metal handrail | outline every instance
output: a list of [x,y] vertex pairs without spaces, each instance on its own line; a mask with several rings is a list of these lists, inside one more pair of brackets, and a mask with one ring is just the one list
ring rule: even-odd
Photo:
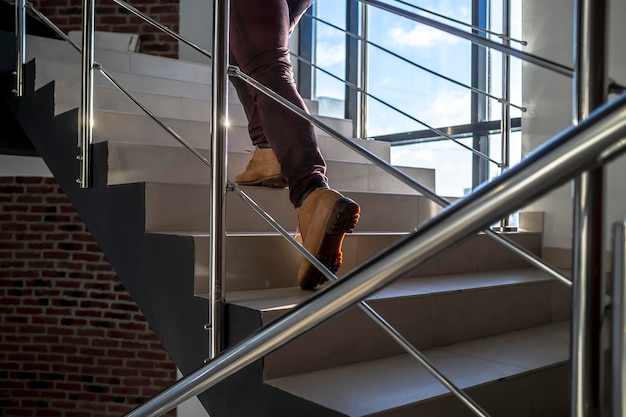
[[340,27],[318,17],[307,13],[306,16],[310,18],[342,32],[351,37],[374,47],[408,64],[454,84],[476,93],[497,101],[497,102],[506,104],[515,108],[523,112],[527,112],[527,108],[510,102],[478,88],[466,84],[444,75],[414,62],[405,57],[394,52],[389,49],[369,40],[364,37],[350,32]]
[[[126,417],[156,416],[201,393],[241,369],[275,350],[296,337],[371,295],[460,240],[474,233],[518,207],[521,202],[532,200],[561,185],[582,170],[606,162],[600,158],[604,151],[626,134],[626,94],[604,106],[579,125],[567,129],[533,152],[522,162],[490,183],[479,187],[474,193],[441,212],[421,229],[351,272],[338,281],[240,343],[228,349],[204,366],[184,377],[172,386],[129,413]],[[613,154],[623,154],[626,150],[626,146],[622,146]]]
[[407,6],[438,17],[470,28],[476,31],[486,34],[498,37],[500,39],[518,43],[526,47],[527,42],[523,40],[519,40],[511,37],[510,34],[505,31],[502,33],[495,32],[482,27],[470,24],[466,22],[443,15],[410,3],[406,2],[402,0],[393,0],[396,2]]
[[428,130],[453,142],[468,150],[474,154],[500,167],[501,163],[497,161],[485,154],[459,141],[459,140],[437,128],[432,126],[402,110],[369,93],[358,86],[345,80],[320,67],[308,60],[294,53],[291,53],[295,58],[318,70],[323,72],[332,77],[342,82],[347,86],[369,97],[404,116],[417,123],[423,126]]
[[498,43],[485,38],[437,21],[376,0],[358,0],[361,2],[390,12],[427,25],[472,42],[501,52],[516,57],[544,68],[569,77],[573,77],[573,69],[542,57],[529,53],[524,52]]
[[[418,191],[443,208],[452,204],[408,175],[343,135],[331,127],[317,119],[249,76],[234,66],[230,66],[229,73],[240,78],[259,91],[273,99],[300,116],[353,150],[408,186]],[[512,250],[527,261],[560,282],[568,286],[572,285],[571,281],[562,273],[528,251],[505,237],[489,229],[485,229],[484,232],[501,244]]]

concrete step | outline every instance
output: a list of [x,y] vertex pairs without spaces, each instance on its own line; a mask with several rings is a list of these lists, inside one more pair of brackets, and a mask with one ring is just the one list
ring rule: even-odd
[[[570,290],[534,268],[403,279],[392,284],[368,299],[367,303],[419,350],[437,347],[568,319],[571,296]],[[296,339],[265,358],[264,373],[266,380],[398,355],[407,353],[357,307],[353,307]],[[231,308],[239,308],[254,312],[254,320],[264,325],[276,319],[311,297],[313,293],[294,288],[232,292],[226,296]]]
[[[110,141],[97,145],[98,151],[107,153],[107,183],[111,185],[136,182],[153,182],[177,184],[209,184],[208,168],[184,147],[144,145]],[[327,173],[331,186],[338,189],[353,191],[375,191],[387,193],[417,193],[372,163],[362,162],[363,158],[352,153],[351,160],[335,159],[335,156],[351,157],[339,147],[351,150],[331,138],[319,137],[319,143],[327,163]],[[236,149],[243,139],[229,141],[228,166],[227,172],[228,178],[233,179],[244,170],[251,157],[251,152]],[[435,174],[433,169],[398,167],[430,189],[435,188]],[[386,156],[387,147],[374,141],[354,140],[382,158]],[[207,151],[200,151],[207,159],[209,155]],[[176,167],[176,169],[164,169],[164,167]],[[234,132],[234,137],[239,132]]]
[[[140,75],[206,84],[211,85],[211,72],[208,59],[206,64],[191,62],[145,54],[118,51],[100,48],[95,49],[95,60],[102,65],[109,71],[130,73]],[[26,45],[26,56],[28,61],[34,58],[59,61],[70,63],[77,63],[80,67],[81,56],[70,44],[64,41],[28,35]]]
[[[181,80],[117,71],[107,71],[113,78],[131,92],[142,92],[207,101],[211,100],[211,83],[204,83],[193,80]],[[36,60],[36,89],[52,81],[68,83],[75,83],[82,77],[80,64],[76,62],[59,61],[42,58]],[[94,77],[95,86],[112,87],[112,83],[96,70]],[[233,85],[229,84],[228,98],[231,104],[241,104]],[[318,102],[305,99],[306,106],[313,115],[318,113]],[[183,61],[180,65],[186,65]]]
[[[279,233],[241,233],[233,232],[228,234],[226,242],[226,288],[231,291],[292,287],[297,285],[296,278],[301,256]],[[485,234],[480,233],[465,240],[406,274],[407,277],[418,277],[510,269],[529,267],[526,262]],[[406,233],[379,232],[361,233],[357,224],[356,232],[346,235],[343,246],[343,265],[337,275],[341,277],[405,237]],[[195,260],[195,293],[200,296],[208,292],[208,263],[209,239],[206,233],[170,232],[168,234],[191,236],[194,242]],[[538,256],[541,251],[541,233],[506,233],[508,237]]]
[[[427,350],[422,353],[449,379],[473,398],[488,414],[512,417],[550,416],[566,416],[569,411],[569,322],[562,321]],[[420,365],[406,354],[387,358],[270,380],[267,383],[282,390],[347,416],[458,416],[462,417],[475,415]]]
[[[145,227],[148,232],[208,231],[209,223],[209,185],[198,185],[146,183],[146,204]],[[420,223],[434,216],[437,207],[425,197],[413,194],[404,194],[378,193],[358,191],[344,191],[345,195],[350,197],[359,203],[363,214],[359,222],[359,232],[407,232],[415,230]],[[259,187],[242,187],[242,190],[254,200],[288,231],[295,232],[297,221],[295,211],[289,200],[288,190]],[[227,207],[226,228],[228,232],[274,232],[273,228],[262,219],[233,191],[227,194]],[[389,213],[389,207],[393,207],[393,213]]]
[[[179,142],[149,117],[144,115],[124,113],[104,110],[96,110],[94,116],[96,122],[94,126],[94,143],[110,141],[124,143],[116,147],[116,152],[132,152],[122,149],[129,144],[141,145],[168,146],[168,149],[154,149],[149,153],[155,156],[160,153],[168,153],[179,152],[182,158],[190,152],[183,149]],[[188,143],[196,149],[205,150],[210,148],[210,122],[189,121],[177,119],[163,118],[162,120]],[[318,133],[317,137],[321,151],[328,158],[338,160],[360,162],[367,162],[367,160],[333,138],[324,133]],[[246,126],[230,126],[228,137],[228,149],[232,152],[245,153],[248,159],[254,147],[251,143]],[[357,143],[384,160],[389,162],[390,152],[390,144],[383,142],[355,139]]]
[[[210,122],[211,113],[210,96],[205,99],[190,98],[139,91],[134,91],[132,95],[157,117],[190,121]],[[142,109],[129,99],[115,87],[102,85],[94,87],[94,109],[141,115],[145,114]],[[55,115],[80,106],[80,84],[75,82],[55,81]],[[228,105],[228,117],[230,125],[247,127],[247,119],[241,105],[237,102]],[[346,136],[350,137],[352,133],[352,124],[350,120],[319,116],[321,121]],[[96,117],[95,124],[100,123]]]

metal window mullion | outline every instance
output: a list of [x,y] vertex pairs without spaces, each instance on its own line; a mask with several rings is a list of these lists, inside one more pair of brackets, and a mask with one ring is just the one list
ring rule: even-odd
[[[471,44],[471,86],[482,91],[487,91],[487,51],[485,47],[477,44]],[[485,97],[474,92],[471,92],[471,123],[474,124],[487,120],[487,101]],[[472,157],[472,188],[475,188],[484,182],[488,179],[489,167],[487,161],[474,154]],[[487,0],[472,0],[472,24],[476,26],[486,27],[488,11]],[[473,139],[472,148],[485,155],[489,155],[489,141],[488,136],[478,132],[473,135]],[[485,36],[481,34],[478,36]]]
[[[359,85],[360,62],[359,61],[359,43],[355,36],[346,35],[345,39],[346,47],[345,74],[346,85],[345,86],[345,117],[353,122],[353,137],[359,136],[359,124],[358,126],[360,104],[359,103],[359,93],[356,89],[350,88],[350,85],[356,86]],[[358,0],[346,0],[346,32],[358,36],[359,30],[359,14],[360,5]]]
[[[603,219],[604,179],[603,167],[599,167],[585,172],[575,181],[573,258],[573,284],[572,357],[571,417],[589,417],[599,415],[602,403],[600,388],[601,383],[600,366],[602,353],[600,349],[603,265]],[[607,76],[607,0],[575,0],[574,5],[574,55],[575,67],[573,83],[574,91],[574,120],[580,123],[605,102],[608,83]]]
[[[304,57],[310,62],[314,62],[314,38],[315,34],[314,21],[310,16],[315,14],[315,3],[310,8],[308,12],[304,14],[298,26],[298,55]],[[314,85],[311,65],[304,62],[299,62],[297,68],[297,84],[300,94],[303,98],[310,99],[314,98]]]

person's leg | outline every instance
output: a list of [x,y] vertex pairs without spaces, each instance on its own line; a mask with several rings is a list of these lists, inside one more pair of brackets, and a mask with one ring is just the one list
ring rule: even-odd
[[[290,4],[285,0],[231,0],[231,15],[230,38],[232,53],[241,70],[299,107],[306,110],[304,102],[296,89],[289,57],[288,43],[289,33],[297,21],[290,13]],[[261,120],[262,133],[269,143],[281,166],[283,176],[288,180],[291,201],[297,208],[301,203],[302,198],[311,188],[324,185],[327,181],[325,174],[325,162],[320,153],[312,125],[270,98],[254,90],[251,95]],[[292,2],[296,7],[301,2]]]
[[[289,183],[291,203],[296,207],[304,246],[332,271],[336,272],[341,264],[341,246],[346,232],[351,232],[359,218],[359,206],[355,202],[328,188],[325,162],[320,152],[312,125],[262,93],[248,89],[260,120],[263,134],[271,146],[282,168],[282,173]],[[231,23],[230,32],[231,50],[242,71],[304,110],[306,107],[296,88],[289,56],[288,43],[289,35],[305,10],[310,6],[311,0],[231,0]],[[312,289],[326,280],[322,274],[304,258],[298,273],[299,284],[305,289]]]
[[[242,185],[253,185],[280,188],[284,188],[288,185],[286,180],[281,173],[281,167],[265,136],[258,108],[254,100],[254,96],[249,85],[242,80],[236,77],[231,77],[231,81],[235,88],[247,118],[248,122],[248,132],[253,145],[255,145],[255,149],[251,158],[243,172],[236,176],[235,182]],[[230,63],[237,66],[236,60],[231,52]]]

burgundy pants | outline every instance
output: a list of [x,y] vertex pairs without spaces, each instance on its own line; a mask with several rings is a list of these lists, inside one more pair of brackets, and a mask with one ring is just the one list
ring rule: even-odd
[[[313,0],[231,0],[230,36],[231,64],[239,66],[242,71],[306,111],[304,102],[296,88],[289,54],[288,43],[289,36],[298,22]],[[231,77],[248,119],[249,124],[248,128],[253,144],[269,143],[281,165],[282,175],[288,180],[291,201],[297,208],[309,190],[326,184],[326,166],[318,145],[312,125],[262,93],[249,86],[239,78]]]

